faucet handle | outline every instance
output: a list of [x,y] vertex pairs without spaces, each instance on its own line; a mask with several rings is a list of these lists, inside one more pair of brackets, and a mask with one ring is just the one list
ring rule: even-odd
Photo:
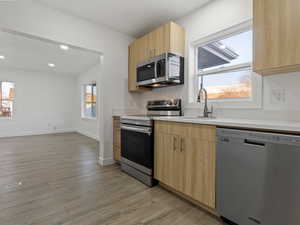
[[200,103],[201,101],[201,97],[199,93],[197,97],[197,102]]

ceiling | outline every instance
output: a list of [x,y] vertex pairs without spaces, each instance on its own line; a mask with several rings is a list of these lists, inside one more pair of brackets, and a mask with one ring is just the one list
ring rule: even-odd
[[[63,75],[67,75],[76,76],[83,72],[87,71],[90,68],[100,62],[100,54],[69,46],[69,50],[65,51],[59,48],[59,43],[55,43],[31,38],[19,35],[0,31],[0,55],[4,55],[5,59],[0,61],[0,68],[20,69],[30,71],[52,73]],[[53,63],[57,66],[53,68],[48,67],[48,63]]]
[[105,25],[126,34],[134,37],[138,37],[156,27],[171,20],[175,20],[199,8],[211,0],[142,0],[90,0],[86,1],[80,0],[34,0],[44,4],[53,8],[58,9],[73,15],[90,20],[96,23]]

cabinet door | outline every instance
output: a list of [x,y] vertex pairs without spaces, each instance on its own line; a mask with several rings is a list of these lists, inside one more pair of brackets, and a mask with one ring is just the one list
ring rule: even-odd
[[165,43],[167,51],[181,56],[185,56],[185,29],[179,25],[172,22],[168,23],[170,24],[165,25]]
[[156,121],[155,124],[155,178],[163,183],[201,203],[213,209],[215,208],[215,167],[216,161],[215,144],[216,128],[212,126],[170,122]]
[[150,57],[158,56],[162,54],[167,52],[166,43],[165,39],[166,35],[167,35],[165,31],[164,26],[161,26],[149,34],[148,38],[149,50]]
[[300,71],[300,44],[299,40],[300,32],[300,1],[290,0],[254,0],[254,70],[263,74],[272,74],[296,71]]
[[136,67],[140,60],[141,61],[145,57],[145,53],[142,53],[142,52],[139,47],[143,45],[143,43],[139,41],[134,41],[129,47],[128,67],[128,90],[131,92],[139,92],[151,90],[152,89],[146,88],[141,88],[137,87],[136,78],[137,78]]
[[136,41],[137,43],[138,55],[137,60],[137,64],[138,64],[147,60],[150,58],[149,49],[149,37],[150,36],[146,35]]
[[176,147],[178,139],[176,136],[158,132],[155,132],[155,147],[154,176],[156,179],[172,187],[176,186],[175,185],[175,167],[176,169],[175,161]]
[[215,209],[215,147],[215,143],[207,140],[201,140],[197,138],[191,138],[185,137],[184,140],[185,167],[184,168],[184,186],[183,193],[211,208]]
[[155,171],[155,178],[165,184],[169,186],[178,191],[183,191],[183,181],[184,183],[183,175],[184,155],[181,150],[180,145],[180,140],[181,140],[179,131],[180,127],[178,123],[167,122],[161,121],[155,121],[155,166],[154,164]]
[[128,62],[129,60],[128,73],[128,87],[129,91],[137,91],[136,76],[136,68],[138,57],[138,55],[137,42],[133,42],[129,47],[129,55]]
[[156,56],[155,51],[157,43],[156,38],[156,30],[153,31],[147,35],[148,41],[148,50],[147,48],[148,53],[148,57],[149,59],[155,56]]
[[139,39],[142,43],[141,45],[143,49],[141,53],[141,58],[145,60],[149,59],[155,56],[161,55],[161,54],[169,52],[183,56],[185,55],[185,32],[184,28],[177,24],[171,22],[156,29],[143,37]]

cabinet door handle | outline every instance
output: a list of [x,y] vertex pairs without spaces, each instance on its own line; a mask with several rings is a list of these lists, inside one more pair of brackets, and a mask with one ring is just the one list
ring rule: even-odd
[[181,138],[181,147],[180,151],[183,152],[185,150],[184,146],[185,148],[184,143],[184,138]]
[[176,151],[176,137],[173,137],[173,151]]

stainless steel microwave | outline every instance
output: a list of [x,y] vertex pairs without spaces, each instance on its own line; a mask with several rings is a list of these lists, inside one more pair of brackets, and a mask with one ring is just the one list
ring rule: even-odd
[[140,87],[161,87],[177,85],[184,84],[184,58],[180,56],[170,53],[166,53],[159,56],[157,56],[149,60],[144,62],[137,65],[137,85]]

